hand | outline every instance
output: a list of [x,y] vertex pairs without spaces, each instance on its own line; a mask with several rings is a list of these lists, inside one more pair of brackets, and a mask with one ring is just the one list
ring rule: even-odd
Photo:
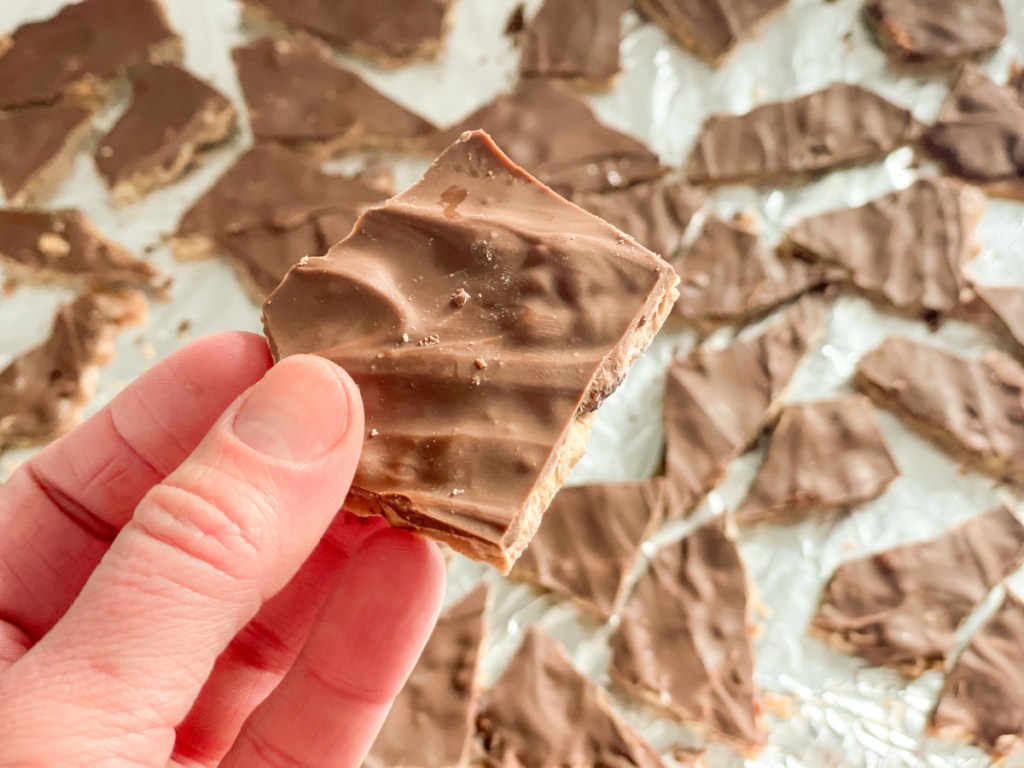
[[296,767],[359,766],[435,622],[444,586],[444,564],[437,547],[410,533],[338,513],[353,477],[363,437],[362,403],[353,381],[335,365],[309,355],[289,358],[272,369],[264,340],[252,334],[217,335],[192,344],[142,376],[96,416],[25,463],[0,490],[0,768],[149,766]]

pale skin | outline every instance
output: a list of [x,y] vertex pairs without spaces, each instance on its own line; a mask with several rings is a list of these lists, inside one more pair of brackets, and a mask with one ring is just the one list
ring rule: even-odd
[[147,372],[94,417],[29,460],[0,489],[0,768],[174,766],[181,768],[345,768],[359,766],[433,627],[444,591],[444,562],[436,546],[413,534],[339,512],[353,477],[365,430],[358,389],[341,369],[317,357],[295,356],[272,368],[265,341],[253,334],[231,333],[201,339]]

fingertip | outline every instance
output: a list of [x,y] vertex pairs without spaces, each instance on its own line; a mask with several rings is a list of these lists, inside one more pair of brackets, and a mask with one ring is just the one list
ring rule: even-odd
[[388,527],[375,532],[365,540],[358,553],[360,557],[378,564],[389,579],[405,584],[415,585],[421,599],[421,604],[440,606],[446,588],[447,570],[443,555],[438,544],[410,530]]

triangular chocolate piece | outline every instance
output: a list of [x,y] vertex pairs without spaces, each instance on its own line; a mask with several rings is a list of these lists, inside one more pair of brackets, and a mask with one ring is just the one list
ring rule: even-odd
[[611,617],[642,543],[662,519],[664,512],[664,486],[661,478],[646,481],[621,483],[600,483],[563,488],[555,497],[536,535],[511,572],[512,578],[532,583],[574,602],[584,610],[601,618]]
[[957,527],[932,540],[910,544],[840,565],[826,586],[819,611],[813,621],[812,630],[823,635],[836,647],[861,656],[873,664],[893,666],[912,678],[931,668],[941,668],[956,639],[955,632],[990,590],[1024,563],[1024,527],[1007,507],[1000,507]]
[[827,308],[823,298],[811,296],[801,300],[775,321],[759,336],[739,339],[724,349],[699,348],[689,356],[675,360],[669,367],[664,410],[667,449],[666,468],[670,497],[669,515],[676,516],[689,512],[720,480],[732,460],[750,448],[766,425],[773,419],[795,373],[821,329]]
[[395,702],[373,746],[363,764],[364,768],[395,768],[399,766],[461,766],[466,764],[474,742],[476,713],[479,690],[477,684],[478,670],[486,628],[485,615],[489,589],[486,584],[482,584],[442,614],[416,666]]
[[726,533],[723,519],[719,518],[702,526],[678,543],[667,546],[655,555],[623,612],[619,627],[612,640],[611,678],[624,689],[681,722],[699,725],[745,751],[761,743],[763,736],[758,725],[751,628],[747,618],[748,585],[745,570],[735,544]]
[[338,64],[324,46],[303,34],[286,39],[263,39],[234,50],[233,55],[256,139],[276,142],[308,151],[324,158],[343,152],[370,149],[401,151],[416,149],[424,138],[436,131],[435,126],[376,90],[358,75]]
[[766,457],[746,498],[735,514],[743,521],[774,519],[789,521],[810,513],[852,506],[879,496],[900,473],[878,423],[874,407],[868,399],[860,395],[838,399],[794,404],[784,408],[772,436]]
[[800,258],[837,267],[852,285],[870,297],[892,308],[913,314],[948,313],[958,305],[967,287],[963,269],[982,250],[973,233],[985,210],[985,198],[978,190],[952,181],[921,179],[907,189],[890,194],[857,208],[839,210],[805,219],[790,229],[783,250]]
[[536,625],[527,631],[522,645],[495,686],[486,695],[479,722],[488,764],[510,768],[554,768],[558,766],[606,766],[610,768],[662,768],[663,762],[651,746],[612,710],[603,691],[574,668],[562,647]]
[[997,329],[1005,338],[1015,345],[1019,353],[1024,355],[1024,287],[1002,287],[973,285],[973,289],[982,302],[986,306]]
[[369,433],[347,506],[353,512],[385,515],[395,524],[417,528],[473,558],[485,560],[506,571],[533,537],[542,514],[584,450],[592,413],[619,384],[629,366],[651,341],[675,301],[677,278],[668,265],[606,223],[563,200],[511,163],[484,133],[466,133],[405,193],[363,214],[351,235],[322,257],[294,267],[264,307],[265,330],[276,358],[315,351],[344,367],[361,387]]
[[92,113],[88,110],[65,104],[27,108],[0,111],[0,183],[11,206],[36,205],[46,199],[70,171],[76,154],[90,130]]

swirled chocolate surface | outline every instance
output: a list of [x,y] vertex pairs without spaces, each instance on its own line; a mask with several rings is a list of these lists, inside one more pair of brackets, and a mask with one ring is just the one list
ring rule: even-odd
[[72,105],[57,104],[50,106],[39,106],[0,111],[0,181],[8,201],[19,205],[33,200],[25,198],[42,175],[50,175],[47,169],[53,164],[60,164],[62,156],[66,156],[65,168],[53,168],[54,172],[60,172],[57,178],[50,179],[51,187],[71,169],[71,157],[87,135],[91,122],[92,112]]

